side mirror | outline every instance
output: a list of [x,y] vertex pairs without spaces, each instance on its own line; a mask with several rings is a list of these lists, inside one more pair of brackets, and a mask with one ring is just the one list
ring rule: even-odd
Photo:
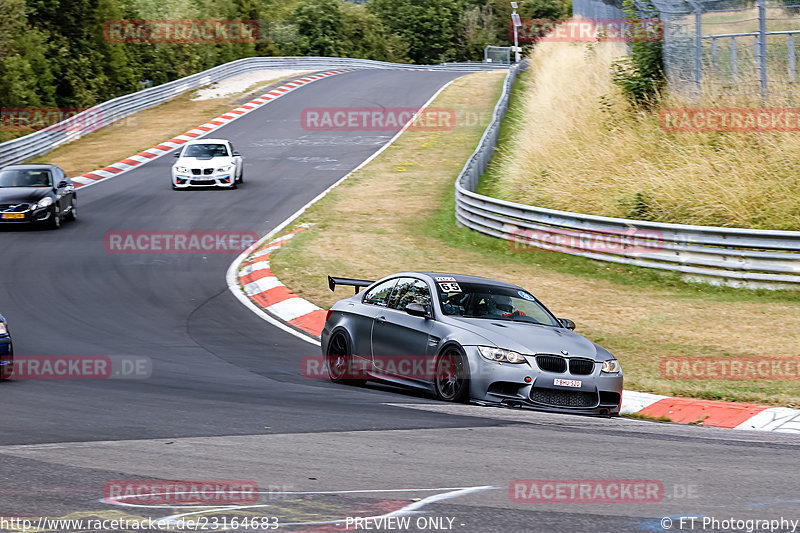
[[66,180],[63,180],[58,183],[57,188],[64,188],[68,186],[68,184]]
[[558,318],[558,320],[562,327],[563,327],[570,330],[574,330],[576,326],[576,325],[572,320],[565,318]]
[[430,310],[429,306],[416,302],[412,302],[405,307],[405,311],[409,314],[413,316],[430,318]]
[[234,157],[238,156],[242,156],[241,155],[238,151],[234,151],[233,154]]
[[179,158],[180,156],[180,151],[177,151],[173,153],[172,157],[175,158]]

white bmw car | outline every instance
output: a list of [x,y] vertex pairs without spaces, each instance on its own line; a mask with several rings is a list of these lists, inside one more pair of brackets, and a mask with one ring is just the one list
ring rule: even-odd
[[243,161],[241,156],[234,148],[230,141],[223,139],[200,139],[189,142],[173,155],[178,159],[172,167],[172,189],[178,189],[214,186],[235,189],[238,183],[243,183]]

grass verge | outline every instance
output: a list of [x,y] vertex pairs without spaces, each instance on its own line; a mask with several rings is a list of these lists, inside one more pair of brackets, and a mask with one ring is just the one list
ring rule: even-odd
[[800,381],[676,381],[660,376],[659,363],[663,357],[696,356],[763,356],[796,358],[800,339],[800,298],[790,294],[716,288],[704,285],[688,286],[661,273],[601,264],[582,258],[546,252],[516,252],[508,243],[457,226],[453,214],[454,199],[453,180],[476,145],[500,93],[504,72],[469,74],[455,81],[432,105],[456,110],[456,127],[449,131],[407,131],[387,150],[313,206],[297,222],[310,222],[316,225],[298,235],[271,257],[272,269],[292,290],[321,306],[328,306],[346,294],[329,292],[326,281],[327,274],[373,280],[396,271],[433,270],[470,274],[511,281],[530,289],[558,315],[575,319],[580,333],[610,349],[623,362],[627,388],[667,395],[747,402],[794,407],[800,404]]
[[[611,81],[610,64],[625,51],[618,43],[543,43],[533,51],[530,73],[517,84],[518,100],[507,121],[512,131],[498,151],[488,180],[482,186],[484,194],[529,205],[606,216],[672,223],[785,230],[800,230],[800,138],[797,134],[762,131],[736,132],[672,132],[662,129],[660,110],[645,111],[632,108]],[[758,108],[759,101],[733,95],[703,102],[687,102],[674,95],[665,95],[664,109],[699,108]],[[771,107],[789,107],[789,102],[770,102]]]

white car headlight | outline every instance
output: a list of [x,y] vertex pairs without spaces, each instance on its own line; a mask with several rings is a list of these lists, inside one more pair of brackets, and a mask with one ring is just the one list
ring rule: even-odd
[[177,173],[185,174],[189,172],[189,169],[186,167],[181,166],[177,166],[176,165],[175,170]]
[[217,172],[228,172],[234,168],[234,165],[224,165],[226,166],[222,166],[217,169]]
[[37,207],[42,208],[47,207],[53,204],[53,199],[50,197],[45,197],[40,200],[36,205]]
[[604,373],[617,373],[621,371],[621,367],[617,359],[610,359],[604,361],[602,365],[601,372]]
[[505,362],[516,364],[526,363],[524,356],[514,351],[494,347],[478,346],[478,349],[481,356],[490,361]]
[[0,335],[7,335],[8,333],[7,327],[5,322],[0,322]]

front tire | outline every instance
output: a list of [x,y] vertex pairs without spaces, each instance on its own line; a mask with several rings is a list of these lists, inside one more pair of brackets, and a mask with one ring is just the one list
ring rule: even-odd
[[440,400],[453,403],[468,401],[469,395],[469,370],[466,357],[457,347],[453,346],[448,348],[436,358],[436,371],[434,383],[436,396]]
[[69,212],[66,216],[71,221],[76,221],[77,219],[77,202],[73,201],[71,205],[71,208]]
[[330,380],[335,383],[341,383],[358,386],[362,385],[367,381],[364,379],[353,379],[351,378],[354,367],[353,362],[353,357],[346,336],[342,333],[337,333],[331,339],[328,345],[326,357],[326,364]]
[[49,223],[50,230],[51,229],[58,229],[61,227],[61,223],[62,221],[60,215],[54,210],[52,213],[52,217]]

